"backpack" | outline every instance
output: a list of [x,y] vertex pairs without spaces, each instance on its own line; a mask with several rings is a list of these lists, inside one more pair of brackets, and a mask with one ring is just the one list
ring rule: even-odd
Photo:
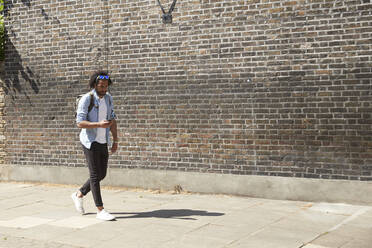
[[[92,92],[89,93],[90,97],[90,103],[88,107],[88,114],[91,111],[94,105],[94,97]],[[79,103],[79,102],[84,95],[85,94],[81,94],[76,97],[75,106],[75,119],[77,115],[77,110]]]

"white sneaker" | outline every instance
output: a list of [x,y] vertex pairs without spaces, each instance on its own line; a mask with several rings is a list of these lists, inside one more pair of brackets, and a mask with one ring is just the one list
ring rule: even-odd
[[102,220],[108,221],[115,220],[115,216],[114,216],[109,213],[104,209],[103,209],[99,212],[97,212],[97,214],[96,218]]
[[75,192],[76,193],[72,193],[71,197],[74,203],[76,209],[80,214],[84,214],[85,212],[84,208],[83,207],[83,198],[81,198],[77,197],[77,193]]

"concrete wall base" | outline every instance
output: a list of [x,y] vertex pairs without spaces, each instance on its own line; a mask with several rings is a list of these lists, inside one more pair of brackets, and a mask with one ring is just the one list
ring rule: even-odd
[[[148,189],[173,190],[177,186],[181,186],[183,190],[191,192],[218,194],[228,194],[252,197],[286,200],[292,200],[318,202],[334,202],[365,205],[372,205],[372,182],[337,180],[312,179],[280,177],[233,175],[173,171],[157,170],[127,169],[109,168],[108,173],[102,184],[103,185]],[[39,182],[61,184],[76,184],[80,185],[84,183],[88,177],[88,169],[84,167],[70,167],[20,166],[2,165],[0,168],[0,180],[5,181],[18,181]]]

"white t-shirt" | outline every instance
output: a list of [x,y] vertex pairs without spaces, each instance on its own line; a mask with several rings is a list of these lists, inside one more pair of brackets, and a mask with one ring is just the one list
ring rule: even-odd
[[[105,98],[104,97],[99,99],[100,102],[99,105],[98,121],[106,120],[107,118],[107,108],[105,100]],[[96,139],[95,141],[102,144],[106,144],[107,143],[106,134],[106,128],[97,128],[97,134]]]

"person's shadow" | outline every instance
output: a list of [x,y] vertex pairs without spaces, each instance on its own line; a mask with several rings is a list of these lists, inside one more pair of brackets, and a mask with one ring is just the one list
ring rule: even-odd
[[[157,210],[146,212],[115,212],[111,213],[111,214],[115,215],[116,219],[142,218],[168,218],[172,219],[191,220],[195,220],[197,219],[191,217],[194,216],[221,216],[225,213],[211,212],[201,210],[179,209],[165,209],[163,210]],[[125,216],[120,216],[122,215],[127,215]]]

